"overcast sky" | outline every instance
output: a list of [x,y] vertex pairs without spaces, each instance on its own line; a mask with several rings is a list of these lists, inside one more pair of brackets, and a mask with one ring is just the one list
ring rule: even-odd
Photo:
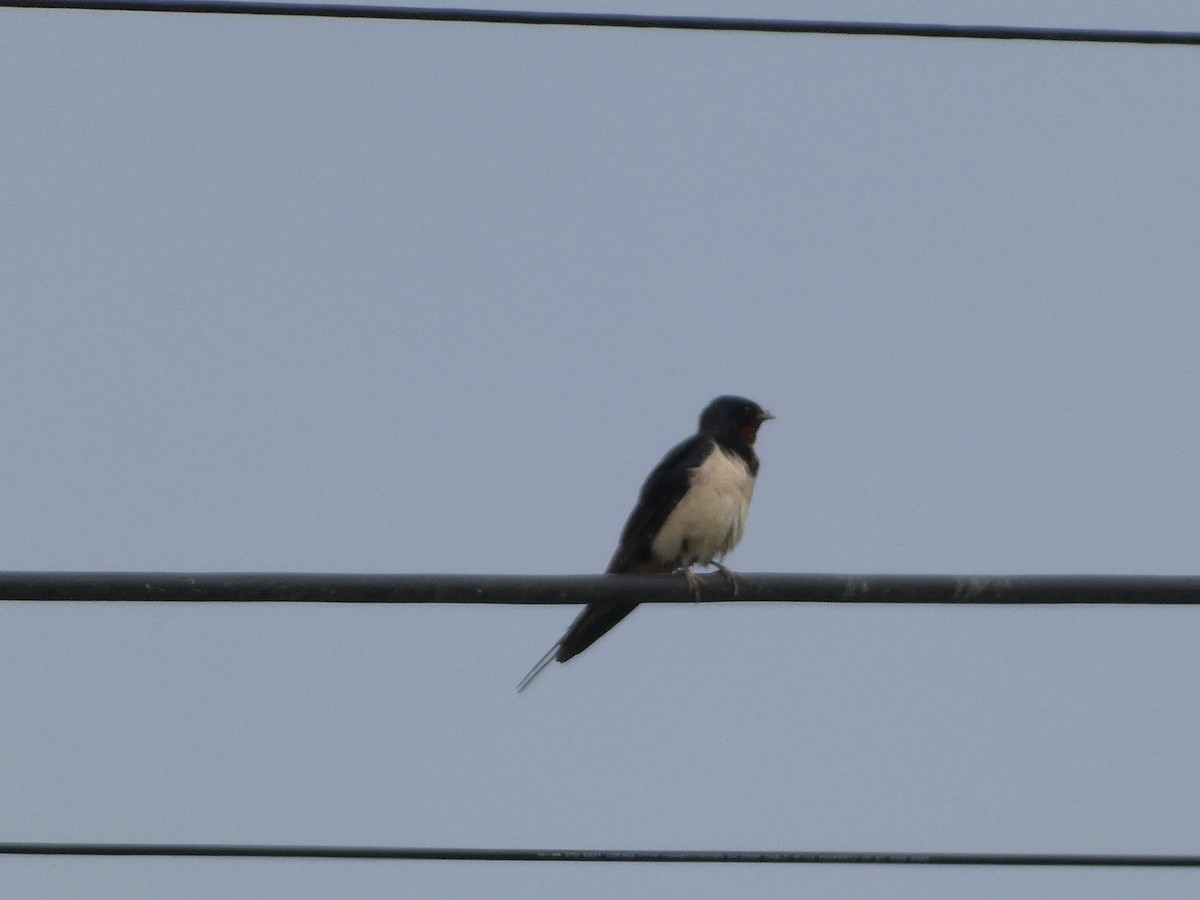
[[[644,476],[717,393],[744,393],[776,414],[758,439],[762,470],[745,540],[728,562],[740,572],[1196,574],[1200,543],[1197,388],[1200,378],[1200,49],[0,10],[0,501],[0,569],[584,574],[603,570]],[[642,608],[586,653],[517,696],[514,685],[575,616],[573,607],[187,607],[5,604],[0,617],[0,840],[346,844],[442,846],[1195,854],[1200,846],[1200,611],[1193,609],[685,605]],[[1200,885],[1192,871],[1040,870],[11,858],[0,859],[0,894],[40,898],[727,898],[1192,898]],[[1195,2],[696,3],[571,7],[823,18],[1200,29]]]

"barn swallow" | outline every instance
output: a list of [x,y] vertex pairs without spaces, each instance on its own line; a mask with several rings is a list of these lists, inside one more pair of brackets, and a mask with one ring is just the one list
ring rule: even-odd
[[[655,574],[679,572],[685,575],[692,590],[698,593],[698,582],[690,567],[713,565],[736,585],[736,581],[721,560],[742,539],[759,463],[753,447],[760,425],[773,417],[754,402],[740,397],[722,396],[713,400],[700,414],[698,432],[671,449],[643,483],[639,499],[623,529],[617,549],[605,573],[610,574]],[[560,639],[521,681],[517,692],[523,691],[551,661],[565,662],[582,652],[629,614],[638,603],[587,605]]]

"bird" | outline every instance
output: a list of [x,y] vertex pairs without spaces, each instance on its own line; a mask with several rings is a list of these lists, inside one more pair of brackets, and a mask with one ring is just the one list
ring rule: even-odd
[[[737,588],[736,578],[723,564],[723,559],[742,539],[759,465],[754,446],[760,425],[775,417],[752,400],[725,394],[714,399],[701,411],[697,432],[670,450],[644,481],[638,500],[625,525],[606,574],[684,574],[693,593],[699,597],[699,582],[691,570],[693,566],[715,566]],[[566,662],[592,645],[630,613],[638,603],[586,605],[570,627],[519,683],[520,693],[553,661]]]

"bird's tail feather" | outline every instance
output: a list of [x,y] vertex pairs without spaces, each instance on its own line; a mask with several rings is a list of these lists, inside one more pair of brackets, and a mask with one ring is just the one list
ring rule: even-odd
[[609,631],[636,607],[637,603],[624,603],[611,606],[596,606],[590,605],[584,608],[560,642],[558,661],[564,662],[581,653]]
[[555,658],[562,644],[561,640],[554,644],[521,681],[517,689],[518,693],[523,692],[529,685]]

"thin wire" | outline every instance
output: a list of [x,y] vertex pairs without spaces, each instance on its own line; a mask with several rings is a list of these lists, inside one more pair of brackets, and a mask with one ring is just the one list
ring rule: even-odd
[[1136,44],[1200,45],[1200,32],[982,25],[859,22],[690,16],[642,15],[619,13],[556,12],[295,3],[254,0],[203,0],[199,2],[147,2],[143,0],[0,0],[0,7],[35,9],[152,12],[374,19],[474,23],[575,26],[739,32],[945,38]]
[[0,854],[17,855],[266,858],[291,858],[549,862],[843,864],[990,866],[1124,867],[1200,867],[1199,855],[967,853],[772,851],[736,851],[421,848],[282,845],[10,842],[0,844]]

